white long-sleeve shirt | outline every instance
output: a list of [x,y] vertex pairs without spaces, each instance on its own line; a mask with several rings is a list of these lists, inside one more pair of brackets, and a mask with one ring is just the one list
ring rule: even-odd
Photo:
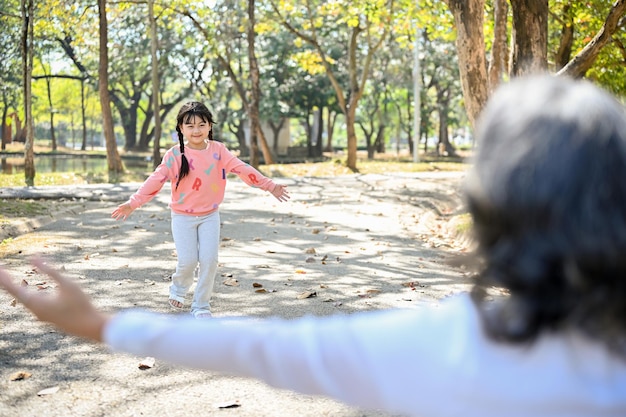
[[576,334],[545,335],[531,346],[494,343],[482,331],[477,311],[466,294],[443,302],[440,307],[383,311],[324,317],[308,317],[292,320],[275,319],[261,320],[176,318],[135,311],[123,312],[114,317],[105,329],[104,340],[112,349],[142,356],[152,356],[175,364],[261,379],[271,385],[304,393],[325,395],[358,407],[426,417],[444,416],[483,417],[519,416],[524,417],[626,416],[626,360],[610,353],[601,345]]

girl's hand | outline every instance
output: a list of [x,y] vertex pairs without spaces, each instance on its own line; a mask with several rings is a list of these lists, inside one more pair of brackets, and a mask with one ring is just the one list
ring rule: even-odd
[[112,213],[111,217],[115,219],[116,220],[122,219],[124,221],[127,219],[134,210],[131,206],[129,202],[127,202],[118,206]]
[[36,292],[31,289],[16,284],[11,276],[4,270],[0,268],[0,286],[33,313],[39,320],[53,324],[66,333],[89,339],[101,343],[103,330],[110,317],[100,312],[94,307],[89,298],[76,283],[64,277],[56,270],[48,266],[40,259],[33,259],[32,263],[39,271],[48,275],[58,284],[57,291],[54,295]]
[[277,184],[273,190],[271,192],[272,195],[277,199],[282,202],[287,201],[290,197],[286,189],[286,186],[278,184]]

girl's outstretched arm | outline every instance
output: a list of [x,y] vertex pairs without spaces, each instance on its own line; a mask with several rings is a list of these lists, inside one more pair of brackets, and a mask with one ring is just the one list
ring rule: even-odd
[[98,342],[102,342],[103,329],[111,317],[97,310],[87,295],[83,292],[78,284],[65,277],[61,273],[44,263],[43,259],[35,258],[31,262],[40,271],[51,277],[58,285],[56,293],[53,295],[30,291],[29,288],[16,284],[13,279],[4,269],[0,268],[0,286],[13,296],[40,320],[54,325],[66,333],[85,338]]

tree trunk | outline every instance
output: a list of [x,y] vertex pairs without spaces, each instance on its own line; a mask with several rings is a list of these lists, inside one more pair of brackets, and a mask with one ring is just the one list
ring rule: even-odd
[[252,153],[250,161],[254,161],[257,163],[251,163],[252,167],[258,168],[258,151],[257,136],[260,141],[265,164],[268,165],[275,163],[270,149],[267,142],[259,120],[260,84],[260,78],[258,64],[255,52],[255,0],[248,0],[248,26],[247,30],[248,44],[248,50],[252,96],[249,107],[250,129],[250,134]]
[[327,142],[326,146],[325,151],[329,152],[333,152],[333,139],[334,127],[336,119],[338,115],[337,113],[328,108],[327,119],[326,129],[327,137]]
[[376,152],[380,154],[384,154],[386,152],[385,141],[385,135],[386,125],[384,124],[379,124],[376,135],[376,138],[374,144],[374,148]]
[[82,139],[81,150],[84,151],[86,150],[87,136],[87,127],[86,112],[85,97],[85,93],[84,84],[85,80],[84,77],[81,81],[81,105],[82,127]]
[[11,136],[9,125],[7,123],[8,114],[9,106],[6,99],[5,100],[3,96],[3,107],[1,119],[2,119],[1,128],[0,134],[2,135],[1,140],[1,150],[6,150],[6,144],[9,143]]
[[[110,101],[113,103],[119,114],[121,123],[124,131],[124,149],[129,150],[137,148],[137,132],[138,110],[143,93],[143,82],[140,88],[137,84],[133,86],[133,93],[129,101],[130,105],[125,105],[121,98],[114,93],[109,92]],[[147,150],[147,146],[142,149],[140,150]]]
[[278,153],[278,145],[280,133],[288,119],[284,118],[280,118],[279,124],[275,124],[271,121],[268,122],[269,126],[272,131],[273,137],[273,151],[276,156]]
[[98,71],[99,77],[98,83],[103,123],[103,130],[106,144],[109,182],[117,182],[121,173],[123,172],[123,165],[117,149],[116,139],[114,134],[113,121],[108,85],[108,24],[106,14],[106,0],[98,0],[99,20],[99,67]]
[[527,74],[542,73],[547,70],[547,45],[548,23],[548,0],[511,0],[512,13],[513,17],[513,29],[515,33],[515,41],[512,58],[511,76],[519,76]]
[[318,157],[322,155],[322,144],[323,122],[323,108],[318,108],[313,111],[313,124],[311,138],[312,142],[315,144],[311,146],[309,154],[310,157]]
[[355,94],[350,96],[350,100],[348,106],[346,114],[347,140],[347,159],[346,166],[354,172],[358,172],[357,165],[357,139],[355,127],[356,119],[356,109],[360,94]]
[[50,119],[50,127],[51,143],[52,151],[57,151],[57,144],[54,126],[54,110],[51,89],[51,77],[45,77],[46,86],[47,90],[47,95],[49,107]]
[[34,4],[33,0],[21,0],[21,10],[23,22],[22,29],[22,52],[24,103],[25,119],[25,143],[24,147],[25,167],[25,180],[26,186],[34,186],[34,181],[36,173],[34,163],[34,125],[32,111],[32,80],[34,45]]
[[456,150],[450,142],[449,137],[449,125],[448,120],[449,108],[447,104],[445,105],[440,105],[437,107],[440,121],[439,127],[439,131],[438,156],[456,156]]
[[161,124],[160,103],[159,94],[160,86],[158,58],[158,44],[156,20],[154,16],[154,0],[148,0],[148,11],[151,36],[152,85],[152,99],[154,118],[154,126],[153,159],[153,167],[155,168],[161,163],[160,148],[161,131],[162,129]]
[[231,131],[236,137],[238,141],[239,147],[239,157],[248,157],[250,153],[250,150],[246,142],[246,138],[245,131],[243,127],[243,123],[240,123],[235,126],[235,130],[231,129]]
[[456,42],[459,64],[461,83],[466,110],[470,124],[474,125],[475,121],[488,99],[488,85],[486,51],[483,32],[485,0],[445,0],[454,17],[457,34]]
[[503,79],[504,74],[508,74],[507,55],[507,27],[508,5],[507,0],[494,0],[494,36],[492,50],[492,57],[489,63],[489,91],[494,91]]
[[564,67],[569,61],[571,56],[574,38],[574,24],[571,9],[571,4],[564,4],[561,15],[561,33],[558,50],[554,59],[554,64],[557,71]]

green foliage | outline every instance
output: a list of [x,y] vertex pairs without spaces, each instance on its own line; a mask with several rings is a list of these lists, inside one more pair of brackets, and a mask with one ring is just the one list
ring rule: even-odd
[[[348,96],[350,89],[348,42],[353,28],[362,28],[355,53],[358,77],[362,76],[363,63],[368,53],[367,39],[375,41],[384,33],[391,33],[389,40],[375,53],[369,75],[370,81],[362,87],[366,94],[357,108],[358,120],[367,121],[376,113],[375,127],[385,124],[388,144],[396,137],[411,138],[411,119],[413,50],[417,34],[422,35],[421,76],[424,88],[421,98],[423,129],[430,134],[436,131],[438,121],[434,111],[438,103],[435,84],[449,88],[452,95],[449,118],[454,128],[465,124],[454,45],[456,35],[453,20],[445,2],[433,0],[394,0],[392,9],[389,1],[373,0],[257,0],[256,42],[261,78],[261,117],[274,123],[286,117],[294,118],[301,127],[316,108],[339,112],[339,100],[326,73],[325,63],[334,73],[336,82]],[[233,81],[226,73],[227,65],[244,90],[249,91],[247,44],[247,0],[198,1],[172,0],[155,4],[159,38],[159,67],[162,79],[162,101],[170,109],[163,113],[163,141],[168,144],[175,126],[174,116],[180,102],[189,99],[203,100],[214,110],[220,123],[215,127],[220,138],[229,140],[242,132],[246,122],[244,105]],[[97,8],[92,0],[37,0],[35,21],[35,77],[46,74],[86,76],[85,114],[89,138],[100,137],[101,114],[97,91],[98,48],[99,44]],[[108,3],[110,70],[110,85],[115,111],[116,132],[122,144],[133,135],[149,137],[152,126],[152,115],[149,110],[151,87],[147,6],[141,1],[112,2]],[[50,111],[54,111],[57,139],[63,143],[80,143],[82,133],[80,81],[55,77],[50,81],[52,108],[48,102],[46,83],[42,78],[33,81],[33,112],[37,126],[37,139],[49,141]],[[584,48],[601,27],[611,4],[603,0],[550,0],[549,47],[551,62],[558,49],[563,22],[571,21],[574,26],[572,56]],[[21,60],[19,45],[21,20],[18,0],[3,0],[0,18],[0,41],[3,46],[3,58],[0,62],[0,109],[22,113]],[[626,77],[623,52],[626,41],[623,29],[612,38],[586,76],[618,94],[626,96]],[[316,38],[324,54],[285,28],[274,7],[302,34]],[[493,31],[492,1],[487,1],[485,27],[486,46],[490,48]],[[337,126],[334,143],[345,143],[346,129]],[[293,140],[302,142],[303,135],[297,130]]]
[[[573,29],[573,35],[572,50],[570,58],[572,58],[586,46],[601,29],[610,9],[612,3],[601,0],[571,1],[567,0],[550,0],[550,26],[549,49],[552,54],[556,54],[562,35],[562,29],[564,25],[571,25]],[[593,80],[619,96],[626,96],[626,62],[624,58],[624,54],[626,43],[626,33],[622,30],[618,30],[607,45],[602,49],[593,66],[587,73],[586,77]]]

